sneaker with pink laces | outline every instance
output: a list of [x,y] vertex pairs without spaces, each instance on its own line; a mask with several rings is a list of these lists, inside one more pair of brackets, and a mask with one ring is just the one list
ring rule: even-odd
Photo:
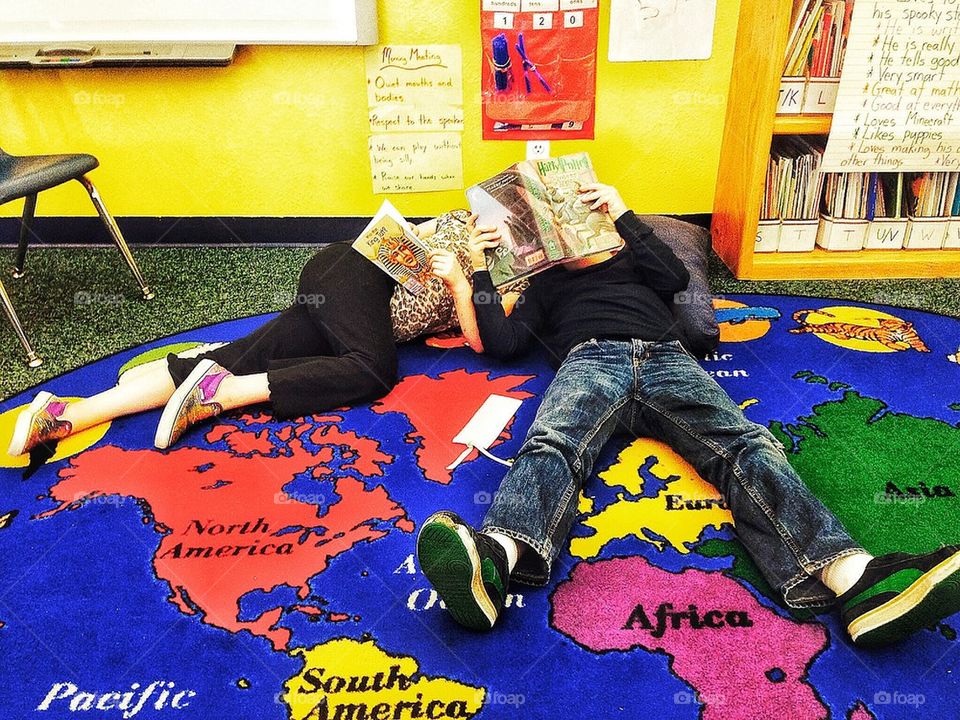
[[154,444],[157,449],[167,449],[178,440],[192,425],[219,415],[223,410],[222,405],[214,399],[221,382],[233,374],[212,360],[206,359],[199,362],[192,372],[174,392],[164,408],[156,431]]
[[23,455],[41,444],[59,441],[72,433],[72,424],[60,418],[68,403],[48,392],[39,392],[29,407],[23,410],[18,416],[8,452],[12,456]]

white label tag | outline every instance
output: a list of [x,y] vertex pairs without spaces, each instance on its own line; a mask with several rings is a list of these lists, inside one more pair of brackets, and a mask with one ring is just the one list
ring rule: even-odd
[[531,12],[538,11],[547,12],[559,10],[559,0],[522,0],[522,12]]
[[564,28],[576,28],[583,27],[584,23],[584,17],[583,12],[579,11],[574,12],[568,12],[564,13]]
[[496,441],[522,404],[522,400],[494,394],[489,396],[471,419],[457,435],[452,442],[467,446],[467,452],[463,453],[448,469],[452,469],[469,454],[469,450],[475,448],[485,455],[490,456],[485,451]]
[[494,14],[494,19],[493,24],[496,29],[513,29],[513,19],[514,15],[510,13],[498,13],[500,12]]
[[553,17],[552,13],[535,13],[533,16],[533,30],[552,29],[552,23]]
[[519,399],[494,394],[489,396],[467,424],[454,439],[453,442],[485,449],[490,447],[503,431],[522,403]]
[[521,7],[521,0],[483,0],[483,11],[496,11],[519,12]]

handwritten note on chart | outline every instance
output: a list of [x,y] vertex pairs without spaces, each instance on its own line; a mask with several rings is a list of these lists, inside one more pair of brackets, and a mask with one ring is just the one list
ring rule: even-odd
[[610,41],[608,57],[611,62],[701,59],[709,59],[712,52],[717,0],[611,0]]
[[444,133],[387,133],[370,135],[369,146],[374,193],[401,193],[459,189],[463,187],[461,134],[454,132]]
[[368,48],[365,55],[371,132],[452,131],[463,131],[462,59],[461,48],[457,45],[385,45]]
[[960,171],[960,3],[955,0],[857,0],[831,133],[823,164],[825,170],[844,172],[922,171]]

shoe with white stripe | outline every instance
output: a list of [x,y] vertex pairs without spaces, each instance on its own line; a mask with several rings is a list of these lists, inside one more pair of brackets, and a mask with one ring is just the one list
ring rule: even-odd
[[839,598],[843,621],[854,643],[859,646],[874,647],[892,644],[921,629],[935,626],[939,621],[960,611],[960,546],[952,545],[924,555],[897,553],[877,557],[870,561],[859,581]]
[[29,452],[41,444],[54,444],[72,433],[72,424],[59,418],[68,403],[46,391],[38,393],[30,405],[18,414],[8,450],[9,455],[18,456]]

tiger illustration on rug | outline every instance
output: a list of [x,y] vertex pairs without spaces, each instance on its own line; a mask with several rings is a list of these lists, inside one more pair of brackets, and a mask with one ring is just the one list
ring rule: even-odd
[[853,339],[877,342],[888,348],[898,351],[913,349],[925,353],[930,351],[910,322],[895,318],[880,318],[878,326],[864,325],[842,321],[818,323],[809,323],[805,320],[809,314],[815,313],[828,317],[836,317],[821,310],[797,310],[792,317],[801,327],[790,328],[789,332],[799,334],[810,332],[845,339]]

